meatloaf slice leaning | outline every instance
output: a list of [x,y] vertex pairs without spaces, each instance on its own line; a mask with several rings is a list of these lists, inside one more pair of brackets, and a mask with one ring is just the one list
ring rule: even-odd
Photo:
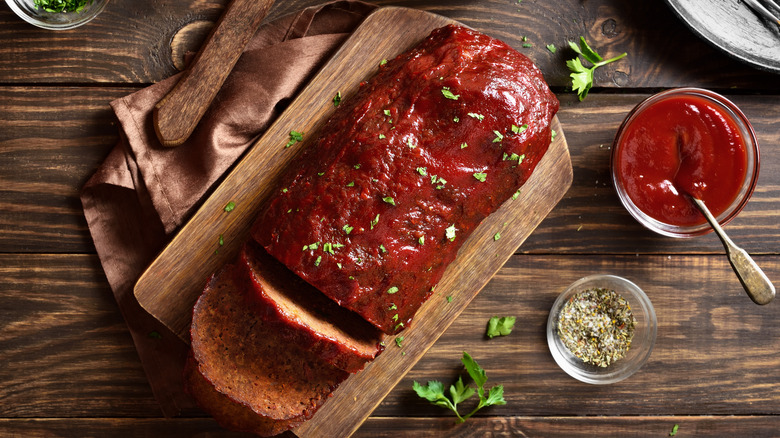
[[547,150],[551,140],[550,123],[559,105],[534,63],[504,43],[472,30],[448,25],[433,32],[416,47],[379,67],[379,72],[341,105],[298,161],[281,180],[277,193],[271,198],[253,226],[252,235],[274,257],[342,306],[352,310],[388,334],[405,328],[435,286],[465,240],[481,221],[519,190]]
[[253,242],[248,242],[242,249],[237,264],[248,281],[248,285],[257,301],[257,307],[268,326],[273,326],[282,339],[311,352],[340,369],[353,373],[359,371],[381,351],[381,332],[354,313],[338,305],[309,284],[302,280],[283,265],[272,257],[261,247]]
[[[262,318],[256,302],[242,282],[237,280],[237,268],[233,265],[226,265],[212,276],[194,307],[191,329],[192,353],[199,374],[218,392],[237,405],[244,406],[260,417],[272,420],[269,424],[277,425],[289,420],[290,424],[307,419],[323,404],[333,391],[349,374],[319,359],[313,352],[296,348],[278,336],[277,328],[269,325]],[[207,409],[210,404],[201,399],[201,404]],[[196,395],[209,395],[204,391],[195,391]],[[211,414],[223,412],[215,409]],[[268,434],[278,433],[276,429]]]
[[291,429],[299,425],[307,419],[302,416],[284,420],[277,420],[259,415],[247,406],[234,401],[224,394],[217,391],[214,387],[198,370],[198,365],[191,354],[186,361],[184,372],[185,390],[196,399],[198,406],[208,413],[224,428],[235,431],[252,433],[262,436],[274,436]]

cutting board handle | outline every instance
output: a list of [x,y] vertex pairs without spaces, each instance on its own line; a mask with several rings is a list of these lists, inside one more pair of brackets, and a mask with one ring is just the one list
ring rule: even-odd
[[153,117],[155,132],[162,145],[168,147],[174,147],[183,143],[191,134],[229,74],[249,41],[254,35],[263,19],[272,5],[274,0],[232,0],[228,5],[188,70],[184,72],[177,84],[154,108]]

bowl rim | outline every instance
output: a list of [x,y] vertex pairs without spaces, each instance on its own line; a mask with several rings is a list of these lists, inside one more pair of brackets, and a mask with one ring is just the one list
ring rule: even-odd
[[722,213],[716,218],[721,226],[728,224],[742,211],[749,201],[756,187],[760,171],[760,147],[754,128],[745,114],[729,99],[713,91],[696,87],[680,87],[665,90],[654,94],[644,99],[633,108],[624,119],[617,131],[613,140],[610,158],[610,172],[614,188],[621,202],[630,215],[646,228],[659,234],[670,237],[679,238],[690,238],[711,233],[713,229],[706,221],[701,224],[692,226],[679,226],[662,222],[646,214],[631,200],[621,182],[616,167],[617,156],[620,150],[620,142],[622,134],[631,121],[644,110],[657,102],[678,95],[693,95],[701,97],[723,109],[726,113],[732,117],[739,128],[744,127],[743,136],[745,140],[748,157],[748,167],[745,180],[734,202]]
[[[90,22],[98,16],[106,7],[110,0],[95,0],[90,4],[95,6],[89,10],[88,13],[84,13],[81,19],[69,22],[57,23],[48,22],[30,14],[19,6],[19,3],[31,4],[30,0],[5,0],[6,3],[15,14],[24,21],[36,27],[48,30],[70,30],[81,26]],[[75,13],[62,12],[64,13],[50,13],[53,14],[77,14]]]
[[[548,345],[552,356],[558,366],[570,376],[585,383],[594,384],[609,384],[621,381],[636,373],[648,360],[653,350],[657,337],[657,316],[651,301],[645,292],[637,285],[626,278],[610,274],[593,274],[579,279],[568,286],[559,294],[550,309],[547,322],[546,333]],[[586,364],[571,353],[560,340],[557,334],[557,322],[560,311],[567,300],[573,295],[590,287],[606,287],[612,288],[631,303],[633,310],[638,306],[647,326],[642,328],[643,332],[635,332],[634,341],[641,339],[636,337],[640,333],[644,334],[644,343],[640,344],[641,350],[634,350],[630,355],[616,362],[614,366],[602,368]],[[620,361],[630,358],[626,363]],[[620,288],[611,286],[620,284]],[[632,346],[638,345],[632,341]],[[635,317],[638,311],[634,311]]]

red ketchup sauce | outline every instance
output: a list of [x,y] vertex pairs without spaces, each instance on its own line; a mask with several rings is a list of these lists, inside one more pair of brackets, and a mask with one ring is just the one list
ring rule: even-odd
[[680,226],[701,225],[706,220],[687,197],[686,193],[703,200],[716,218],[733,203],[739,193],[747,171],[748,161],[745,140],[736,124],[725,110],[703,97],[692,95],[672,95],[659,100],[641,111],[622,128],[620,147],[615,158],[616,173],[628,196],[637,207],[652,218],[664,223]]

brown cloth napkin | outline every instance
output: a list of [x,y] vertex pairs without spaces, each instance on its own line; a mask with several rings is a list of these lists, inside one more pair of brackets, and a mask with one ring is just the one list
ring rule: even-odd
[[136,280],[176,231],[198,206],[203,197],[230,167],[283,110],[285,105],[375,7],[366,3],[351,1],[338,1],[304,10],[263,26],[249,44],[209,109],[188,141],[177,148],[163,148],[155,136],[151,117],[153,106],[176,84],[176,76],[110,103],[121,125],[121,139],[81,192],[81,198],[86,218],[97,252],[122,314],[128,326],[154,395],[166,416],[176,416],[195,405],[183,391],[182,372],[188,346],[141,307],[132,293]]

